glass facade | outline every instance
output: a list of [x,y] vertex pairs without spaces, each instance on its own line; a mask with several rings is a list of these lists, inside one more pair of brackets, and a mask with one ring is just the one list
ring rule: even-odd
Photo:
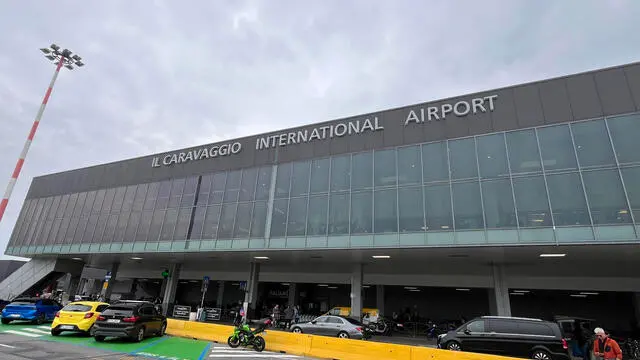
[[640,131],[640,114],[606,118],[356,153],[256,168],[250,168],[143,184],[27,200],[16,224],[8,251],[12,254],[25,254],[71,252],[188,251],[224,249],[380,247],[605,242],[637,241],[636,226],[640,212],[640,144],[635,137]]

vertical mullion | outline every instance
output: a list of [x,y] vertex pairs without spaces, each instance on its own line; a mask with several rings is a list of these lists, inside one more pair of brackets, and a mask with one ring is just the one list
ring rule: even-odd
[[579,177],[581,182],[581,187],[582,185],[584,199],[586,204],[591,226],[591,230],[595,240],[598,241],[597,236],[594,225],[589,202],[589,199],[587,195],[586,188],[584,182],[582,173],[582,169],[576,147],[573,133],[571,124],[568,124],[569,128],[572,145],[574,152],[577,164]]
[[551,203],[550,194],[544,162],[538,134],[538,129],[534,127],[534,132],[538,149],[542,173],[547,199],[551,220],[554,238],[556,245],[559,245],[557,236],[556,235],[556,228],[555,219],[553,213],[553,208]]
[[505,147],[506,157],[508,168],[508,175],[510,183],[512,196],[514,207],[514,212],[516,220],[516,226],[518,237],[518,243],[519,241],[520,234],[519,231],[520,229],[518,212],[517,203],[515,195],[515,191],[513,183],[513,178],[510,163],[509,147],[508,146],[507,137],[508,133],[503,133],[503,138]]

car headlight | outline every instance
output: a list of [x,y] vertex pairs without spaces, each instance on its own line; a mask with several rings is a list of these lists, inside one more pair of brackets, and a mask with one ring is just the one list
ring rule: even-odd
[[438,337],[438,339],[441,339],[447,335],[445,334],[439,334]]

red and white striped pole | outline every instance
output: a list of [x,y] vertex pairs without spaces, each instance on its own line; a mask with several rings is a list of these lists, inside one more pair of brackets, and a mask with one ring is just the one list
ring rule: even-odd
[[8,184],[3,197],[0,203],[0,222],[1,222],[9,201],[11,195],[22,168],[41,119],[56,80],[62,67],[65,63],[66,58],[62,55],[59,59],[52,79],[44,97],[24,146]]

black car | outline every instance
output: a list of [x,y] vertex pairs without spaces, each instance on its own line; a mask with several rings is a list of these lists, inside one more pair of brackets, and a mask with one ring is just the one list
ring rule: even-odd
[[100,342],[104,341],[106,337],[131,338],[138,342],[142,341],[145,337],[154,335],[159,336],[164,336],[167,326],[167,318],[159,313],[153,303],[140,301],[127,301],[111,305],[101,313],[94,325],[94,337],[96,341]]
[[464,324],[457,329],[439,336],[437,342],[438,348],[451,350],[484,353],[521,358],[530,358],[536,360],[570,360],[568,345],[558,324],[554,322],[543,321],[539,319],[508,317],[497,317],[487,316],[472,320]]

